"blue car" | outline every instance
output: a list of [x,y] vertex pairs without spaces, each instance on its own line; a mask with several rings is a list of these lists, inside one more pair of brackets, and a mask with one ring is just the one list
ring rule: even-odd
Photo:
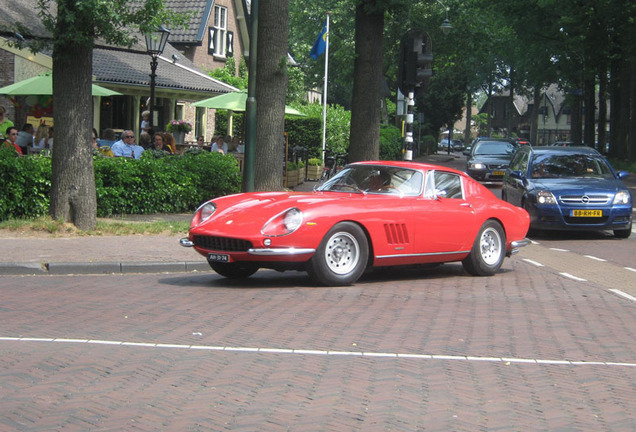
[[590,147],[535,147],[523,146],[516,151],[504,176],[502,190],[502,199],[527,210],[530,215],[530,228],[537,230],[612,230],[615,236],[621,238],[628,238],[632,230],[632,197],[629,190],[621,180],[629,174],[625,171],[615,172],[606,159],[597,151]]

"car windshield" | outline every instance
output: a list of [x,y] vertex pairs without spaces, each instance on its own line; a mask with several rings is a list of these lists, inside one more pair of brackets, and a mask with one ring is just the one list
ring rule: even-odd
[[514,144],[508,142],[502,141],[479,141],[475,146],[473,154],[478,155],[511,155],[515,151],[516,147]]
[[316,191],[348,192],[378,194],[389,194],[408,195],[413,196],[418,195],[422,192],[423,175],[420,171],[398,167],[374,165],[348,165],[341,171],[337,175],[316,187]]
[[533,162],[531,169],[531,178],[563,178],[574,177],[579,178],[584,177],[609,178],[613,178],[614,176],[609,166],[605,160],[599,156],[582,154],[573,154],[561,155],[548,154],[544,155],[539,155]]

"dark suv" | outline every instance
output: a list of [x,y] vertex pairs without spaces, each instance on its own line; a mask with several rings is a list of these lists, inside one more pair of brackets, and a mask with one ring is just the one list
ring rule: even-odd
[[476,141],[473,145],[467,159],[466,172],[473,178],[478,181],[485,183],[501,183],[504,175],[509,165],[513,154],[519,145],[509,139],[483,138]]

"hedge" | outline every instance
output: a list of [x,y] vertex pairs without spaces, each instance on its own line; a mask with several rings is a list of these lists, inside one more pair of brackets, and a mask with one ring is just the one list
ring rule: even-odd
[[[101,217],[116,214],[140,214],[192,212],[200,204],[214,197],[239,192],[241,180],[238,164],[232,155],[204,152],[156,158],[155,154],[147,152],[139,160],[123,158],[93,157],[97,200],[97,215]],[[3,192],[0,196],[0,220],[37,217],[48,214],[51,183],[51,158],[44,156],[16,157],[14,149],[0,150],[0,178],[3,183]]]

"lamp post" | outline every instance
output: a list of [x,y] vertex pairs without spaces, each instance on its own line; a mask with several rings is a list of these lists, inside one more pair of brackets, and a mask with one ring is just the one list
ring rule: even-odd
[[155,88],[155,84],[157,64],[157,59],[159,55],[161,55],[166,45],[170,32],[169,30],[162,26],[158,26],[155,30],[145,34],[145,38],[147,51],[151,56],[150,92],[149,112],[150,110],[149,126],[152,130],[154,126]]
[[452,26],[449,20],[448,16],[448,12],[450,8],[445,5],[439,0],[436,1],[444,8],[445,12],[445,19],[440,26],[440,28],[445,35],[449,33],[452,28]]

